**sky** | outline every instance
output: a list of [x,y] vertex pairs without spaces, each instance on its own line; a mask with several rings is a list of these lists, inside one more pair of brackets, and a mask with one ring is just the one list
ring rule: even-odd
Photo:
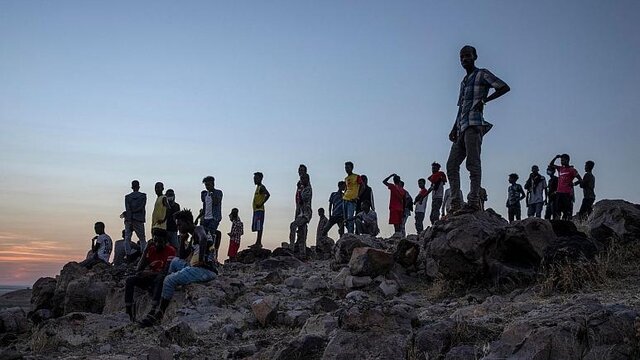
[[[113,240],[119,239],[123,226],[120,217],[131,180],[138,179],[149,198],[146,212],[150,218],[156,180],[176,191],[176,201],[184,208],[198,209],[203,176],[213,175],[224,194],[223,214],[237,206],[245,226],[242,248],[253,243],[256,235],[250,232],[253,172],[260,171],[272,196],[267,204],[264,241],[271,249],[288,240],[289,224],[293,217],[298,164],[307,164],[314,191],[313,208],[327,207],[329,195],[344,176],[344,161],[354,161],[356,174],[367,174],[374,193],[383,237],[394,231],[387,223],[388,191],[380,181],[392,172],[403,177],[412,196],[417,193],[417,178],[428,177],[433,160],[445,165],[450,146],[447,136],[455,118],[458,89],[464,72],[459,63],[459,49],[467,43],[478,48],[477,67],[487,68],[511,86],[511,92],[486,106],[485,119],[495,125],[483,141],[483,185],[490,195],[488,205],[504,215],[508,173],[516,172],[524,180],[535,163],[543,167],[558,153],[569,153],[581,174],[585,160],[594,160],[597,198],[620,198],[640,203],[640,189],[634,185],[638,175],[640,92],[640,26],[638,1],[370,1],[58,1],[2,0],[0,8],[0,284],[32,284],[38,277],[56,275],[65,262],[82,259],[90,246],[94,222],[103,221]],[[311,220],[309,244],[314,244],[317,215]],[[461,171],[463,191],[468,190],[468,172]],[[231,226],[225,215],[220,228],[225,234]],[[228,239],[225,235],[222,248],[225,255]]]

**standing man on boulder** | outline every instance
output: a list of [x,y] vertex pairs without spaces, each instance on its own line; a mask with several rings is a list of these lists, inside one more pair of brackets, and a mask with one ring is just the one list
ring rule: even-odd
[[201,223],[206,233],[210,235],[215,245],[215,258],[217,259],[218,252],[221,240],[218,234],[218,227],[222,218],[222,207],[223,192],[220,190],[215,188],[215,178],[212,176],[207,176],[202,181],[206,188],[201,193],[202,208],[198,217],[202,217],[202,222]]
[[541,218],[543,206],[548,197],[546,180],[543,176],[539,174],[539,168],[537,165],[533,165],[531,169],[531,173],[524,187],[527,192],[527,205],[528,209],[527,214],[528,217],[536,217]]
[[[562,220],[571,220],[573,211],[572,210],[573,206],[572,203],[574,179],[578,179],[578,185],[582,180],[582,178],[574,167],[570,165],[570,157],[567,153],[560,155],[556,155],[549,164],[549,167],[553,167],[558,173],[558,184],[556,194],[556,213],[562,217]],[[561,165],[559,166],[555,165],[556,159],[560,159]]]
[[174,216],[180,209],[180,205],[175,202],[175,193],[173,189],[168,189],[165,194],[167,202],[166,219],[166,228],[168,235],[168,240],[171,245],[174,249],[178,249],[179,245],[177,225]]
[[[402,232],[402,225],[404,214],[404,199],[405,191],[400,187],[401,177],[394,173],[383,180],[383,184],[390,190],[389,213],[389,224],[394,226],[394,236],[401,236]],[[393,177],[393,184],[387,182]]]
[[[486,104],[510,91],[510,87],[504,82],[487,70],[477,68],[474,63],[478,59],[476,48],[466,45],[460,51],[460,63],[467,73],[461,83],[458,104],[458,114],[448,138],[453,142],[447,163],[447,171],[450,181],[452,214],[462,208],[462,199],[459,195],[460,185],[460,166],[466,158],[466,167],[470,174],[470,190],[466,212],[472,212],[480,209],[479,191],[481,184],[481,148],[483,137],[493,126],[483,118],[483,111]],[[491,87],[495,90],[491,95],[488,94]]]
[[155,185],[155,191],[157,198],[155,202],[153,211],[152,216],[152,231],[154,228],[158,228],[166,230],[166,215],[168,204],[165,195],[163,194],[164,190],[164,186],[162,182],[157,182]]
[[346,223],[347,233],[354,234],[354,223],[353,218],[355,214],[357,202],[364,189],[361,177],[353,172],[354,165],[350,160],[345,163],[345,171],[347,175],[345,179],[346,188],[343,195],[343,210],[344,214],[343,218]]
[[254,183],[256,186],[252,203],[253,212],[252,225],[252,231],[257,233],[256,243],[249,247],[256,248],[262,248],[262,239],[265,213],[265,209],[264,205],[270,197],[270,194],[267,189],[262,183],[263,175],[261,172],[256,172],[253,177]]
[[595,178],[592,172],[595,165],[593,161],[590,160],[585,163],[585,174],[582,181],[579,186],[583,189],[583,200],[580,209],[578,213],[578,218],[585,221],[592,212],[596,196],[595,195]]
[[308,224],[312,217],[312,188],[310,183],[310,179],[308,174],[305,173],[300,176],[300,186],[298,210],[294,220],[290,225],[290,234],[289,238],[291,247],[296,255],[302,258],[306,258],[306,241],[308,230]]
[[436,162],[431,163],[431,168],[432,174],[428,178],[431,184],[427,194],[432,193],[432,207],[430,215],[430,221],[432,225],[439,220],[440,216],[440,209],[442,208],[444,195],[444,187],[447,181],[447,178],[444,172],[441,171],[441,165]]
[[132,234],[134,231],[140,242],[140,251],[143,251],[146,246],[146,241],[144,225],[146,216],[146,212],[145,208],[147,199],[146,194],[139,191],[140,185],[138,180],[133,180],[131,183],[132,192],[125,196],[125,211],[123,214],[125,225],[125,237],[124,239],[125,251],[127,262],[132,254],[131,243]]

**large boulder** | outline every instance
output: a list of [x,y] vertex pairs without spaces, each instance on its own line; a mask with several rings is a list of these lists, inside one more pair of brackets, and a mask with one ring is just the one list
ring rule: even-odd
[[417,262],[420,251],[420,247],[418,243],[407,239],[401,239],[396,248],[394,252],[394,260],[401,265],[406,268],[414,266]]
[[638,241],[640,238],[640,205],[631,203],[623,200],[602,200],[595,204],[593,212],[589,218],[587,224],[589,228],[591,236],[602,243],[607,244],[613,239],[624,242]]
[[30,303],[31,301],[31,311],[34,312],[41,309],[46,309],[50,310],[54,307],[52,303],[53,298],[56,290],[56,285],[57,283],[55,279],[50,277],[44,277],[39,279],[34,283]]
[[329,342],[321,359],[325,360],[344,359],[369,359],[373,360],[400,359],[405,359],[411,346],[412,334],[411,319],[390,309],[371,307],[367,305],[354,305],[343,312],[340,317],[339,328]]
[[368,247],[360,247],[353,250],[349,265],[351,275],[356,276],[369,276],[374,277],[385,274],[390,270],[394,263],[393,254],[387,252],[382,250],[375,249]]
[[330,260],[333,256],[333,249],[335,242],[331,237],[325,236],[317,239],[315,247],[315,252],[317,260]]
[[568,304],[550,305],[546,308],[530,312],[524,318],[514,321],[505,328],[499,339],[490,344],[490,353],[482,359],[490,360],[505,359],[599,359],[607,360],[636,358],[638,349],[638,339],[635,335],[634,321],[638,314],[635,310],[623,305],[603,305],[593,299],[585,298]]
[[236,260],[237,261],[244,264],[249,264],[254,263],[257,261],[263,260],[269,258],[271,255],[271,250],[263,248],[249,248],[239,252],[237,255]]
[[8,333],[15,334],[20,334],[28,331],[29,327],[29,323],[25,312],[22,308],[18,307],[13,307],[0,310],[0,334]]
[[353,250],[357,248],[368,247],[372,246],[367,237],[346,233],[338,240],[333,248],[333,259],[335,264],[346,264],[350,261]]
[[65,314],[64,310],[65,298],[68,285],[73,281],[84,277],[88,274],[88,270],[75,262],[70,262],[65,265],[57,278],[56,287],[53,297],[51,300],[51,309],[55,318]]
[[64,314],[76,312],[102,313],[105,303],[107,295],[112,284],[96,281],[88,276],[71,281],[68,285],[65,292],[64,305]]
[[114,337],[118,337],[122,336],[122,329],[127,326],[130,322],[126,314],[122,313],[109,315],[103,315],[87,313],[72,313],[62,317],[48,321],[36,330],[31,338],[31,347],[36,352],[43,353],[63,347],[70,348],[86,345],[96,346],[98,344],[112,341]]
[[253,302],[251,306],[253,313],[258,321],[262,326],[266,326],[273,322],[276,318],[279,304],[279,301],[273,297],[269,296],[267,297],[258,299]]

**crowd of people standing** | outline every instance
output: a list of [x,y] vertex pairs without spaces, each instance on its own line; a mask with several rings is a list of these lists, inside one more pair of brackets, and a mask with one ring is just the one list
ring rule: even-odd
[[[127,279],[125,293],[126,311],[134,321],[137,317],[133,300],[135,286],[150,289],[153,299],[151,311],[139,322],[146,327],[161,320],[177,286],[195,282],[209,281],[217,276],[222,235],[218,229],[222,219],[223,192],[216,188],[214,176],[206,176],[202,181],[204,188],[200,195],[201,207],[196,218],[189,209],[182,209],[175,201],[175,193],[171,188],[164,192],[164,183],[155,183],[156,198],[151,218],[151,241],[147,244],[145,233],[147,196],[140,191],[140,182],[134,179],[131,184],[132,192],[125,196],[125,211],[121,214],[124,224],[122,254],[116,249],[116,258],[129,263],[137,262],[136,274]],[[466,45],[460,51],[460,62],[466,73],[460,85],[457,115],[449,135],[451,145],[445,173],[438,162],[432,162],[429,177],[417,179],[417,196],[411,196],[408,187],[399,175],[392,173],[381,181],[389,191],[389,224],[393,226],[395,236],[405,236],[408,232],[406,225],[413,212],[416,233],[423,232],[429,195],[431,199],[430,223],[434,224],[445,216],[483,211],[488,197],[482,185],[481,149],[484,137],[493,127],[483,116],[484,106],[510,91],[510,87],[487,69],[477,68],[474,64],[478,57],[476,48]],[[547,166],[548,180],[539,173],[539,167],[534,165],[524,187],[518,184],[518,174],[509,174],[506,205],[509,221],[521,220],[521,200],[526,200],[527,215],[541,217],[546,204],[545,219],[572,219],[575,186],[580,185],[585,195],[578,216],[583,219],[590,214],[595,198],[595,178],[592,173],[595,163],[586,161],[584,178],[571,164],[569,154],[556,155]],[[317,239],[328,235],[333,226],[338,225],[338,234],[351,233],[377,236],[380,232],[373,191],[367,176],[354,173],[354,162],[348,161],[343,164],[346,176],[337,183],[337,191],[330,193],[327,212],[323,207],[317,210],[319,219],[316,234]],[[313,213],[312,203],[313,193],[311,179],[306,165],[300,163],[295,191],[294,217],[290,224],[289,247],[295,256],[306,259],[308,229]],[[257,171],[253,177],[255,188],[252,203],[252,231],[256,233],[256,242],[249,247],[256,249],[263,248],[262,239],[265,222],[265,206],[271,195],[263,183],[264,175]],[[113,245],[101,221],[94,226],[97,236],[93,238],[90,256],[81,264],[87,267],[108,263]],[[228,214],[231,225],[227,255],[232,262],[237,255],[244,227],[236,207]],[[465,203],[460,186],[460,166],[464,161],[470,176],[470,189]],[[133,233],[138,238],[137,244],[132,241]]]

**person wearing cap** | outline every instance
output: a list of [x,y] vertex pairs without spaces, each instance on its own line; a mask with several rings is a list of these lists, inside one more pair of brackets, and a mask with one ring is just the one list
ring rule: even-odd
[[228,256],[230,261],[235,261],[239,247],[240,247],[241,236],[243,235],[243,224],[239,217],[239,212],[237,208],[233,208],[229,216],[230,220],[232,223],[231,229],[228,234],[230,238],[229,246],[228,251]]
[[262,182],[264,175],[260,172],[256,172],[253,177],[254,183],[256,186],[252,203],[253,212],[252,223],[252,231],[257,233],[256,243],[250,247],[254,248],[262,248],[262,239],[265,214],[265,209],[264,205],[270,197],[270,194]]

